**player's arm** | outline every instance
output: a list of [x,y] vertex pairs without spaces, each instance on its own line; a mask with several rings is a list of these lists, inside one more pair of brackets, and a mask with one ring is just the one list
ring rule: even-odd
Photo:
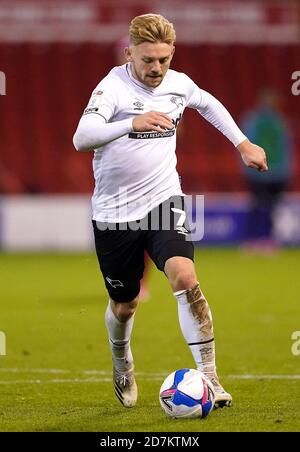
[[174,126],[171,120],[165,113],[151,111],[135,117],[113,122],[107,122],[105,118],[99,113],[89,113],[82,116],[78,125],[77,129],[73,138],[73,142],[76,149],[84,152],[93,150],[101,147],[127,134],[132,131],[142,132],[143,131],[156,131],[160,132],[166,129],[172,129]]
[[241,131],[224,105],[213,96],[207,92],[194,85],[194,91],[189,103],[191,107],[196,109],[201,115],[228,138],[239,151],[243,162],[249,167],[254,168],[260,171],[267,171],[268,167],[267,168],[266,154],[262,148],[250,142],[245,135]]
[[114,140],[119,138],[128,133],[132,130],[132,120],[126,119],[120,121],[112,122],[112,119],[117,112],[118,104],[118,98],[116,93],[115,84],[109,77],[105,77],[96,87],[92,94],[80,120],[76,131],[73,138],[73,142],[76,150],[85,152],[96,149]]
[[246,166],[256,169],[262,172],[267,171],[268,169],[266,155],[264,149],[259,146],[252,143],[247,139],[237,146],[237,148],[241,155],[241,157]]
[[73,138],[73,143],[77,151],[82,151],[84,152],[93,150],[101,147],[110,142],[115,140],[132,131],[132,118],[127,119],[110,123],[107,123],[105,118],[97,114],[89,114],[83,116],[80,120],[76,131]]

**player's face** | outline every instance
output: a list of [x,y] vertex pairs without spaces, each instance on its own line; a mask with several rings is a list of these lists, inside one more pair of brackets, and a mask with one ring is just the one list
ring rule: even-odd
[[149,87],[157,87],[162,81],[169,67],[175,50],[174,46],[166,43],[158,42],[154,43],[144,42],[136,46],[132,46],[126,50],[127,60],[131,61],[132,75],[139,81]]

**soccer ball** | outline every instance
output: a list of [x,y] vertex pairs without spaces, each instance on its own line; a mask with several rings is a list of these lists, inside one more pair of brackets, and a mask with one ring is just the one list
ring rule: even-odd
[[159,399],[162,408],[168,416],[175,418],[193,418],[198,417],[203,418],[207,417],[212,410],[214,405],[215,396],[213,387],[211,383],[203,373],[198,370],[186,368],[182,369],[176,370],[167,377],[160,388]]

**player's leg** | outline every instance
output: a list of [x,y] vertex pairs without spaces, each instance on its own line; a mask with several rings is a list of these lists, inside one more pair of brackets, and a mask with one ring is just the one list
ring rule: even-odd
[[116,396],[124,406],[128,408],[133,407],[136,403],[138,394],[137,387],[134,376],[134,364],[130,344],[130,340],[134,322],[134,316],[138,301],[137,297],[129,302],[118,303],[110,298],[108,304],[105,315],[105,322],[108,333],[109,341],[112,355],[113,365],[113,383]]
[[216,406],[231,405],[231,396],[221,387],[216,373],[215,358],[215,350],[212,317],[209,306],[200,288],[195,271],[193,260],[194,256],[194,247],[190,235],[189,227],[186,218],[184,203],[182,197],[173,197],[161,205],[159,214],[170,218],[169,228],[149,232],[148,237],[147,250],[159,270],[164,271],[169,280],[178,302],[178,311],[181,330],[192,352],[197,368],[205,373],[213,382],[217,397]]
[[105,315],[105,319],[113,361],[113,380],[116,396],[125,407],[131,407],[135,405],[137,400],[137,388],[134,377],[134,366],[130,343],[131,334],[133,327],[135,311],[137,307],[140,288],[140,279],[142,278],[144,265],[143,260],[144,251],[140,241],[139,231],[123,230],[103,230],[103,222],[100,228],[93,221],[97,255],[102,273],[109,296],[109,300]]
[[164,271],[168,278],[178,303],[178,313],[180,326],[184,337],[191,351],[197,367],[200,370],[208,377],[213,384],[216,396],[215,407],[231,406],[232,400],[231,395],[224,390],[219,381],[216,370],[215,357],[215,346],[212,315],[209,305],[203,293],[197,280],[193,261],[188,258],[179,256],[170,258],[166,261]]

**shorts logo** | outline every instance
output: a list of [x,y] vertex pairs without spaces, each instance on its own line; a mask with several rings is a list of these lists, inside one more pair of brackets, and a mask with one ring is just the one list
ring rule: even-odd
[[182,227],[177,227],[176,230],[178,233],[183,235],[187,236],[189,232],[185,227],[181,226]]
[[171,208],[172,211],[180,215],[176,225],[176,231],[180,234],[187,236],[189,232],[183,225],[186,219],[186,212],[183,210],[176,208]]
[[108,283],[114,288],[120,287],[124,287],[124,284],[119,280],[113,280],[108,277],[105,278]]

